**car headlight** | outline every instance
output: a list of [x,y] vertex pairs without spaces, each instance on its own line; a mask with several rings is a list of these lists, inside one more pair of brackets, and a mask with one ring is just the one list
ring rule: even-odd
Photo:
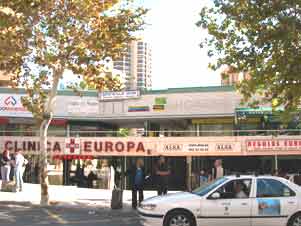
[[141,209],[148,210],[154,210],[155,209],[157,205],[155,204],[141,204]]

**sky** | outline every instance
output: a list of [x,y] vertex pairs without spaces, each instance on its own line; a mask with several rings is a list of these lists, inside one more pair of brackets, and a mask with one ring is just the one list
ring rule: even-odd
[[[187,0],[183,1],[177,0],[135,0],[133,4],[142,5],[146,8],[150,9],[146,19],[147,26],[143,33],[144,38],[152,47],[152,80],[153,82],[152,89],[160,89],[184,87],[213,86],[220,86],[220,73],[212,71],[207,67],[210,60],[205,49],[199,47],[202,37],[206,36],[206,32],[195,25],[200,18],[199,13],[203,6],[207,5],[213,0]],[[70,76],[64,76],[65,78],[61,83],[63,86],[69,83]],[[68,71],[64,75],[72,73]],[[75,82],[73,78],[72,83]]]
[[203,37],[206,36],[206,31],[199,28],[194,24],[199,20],[199,13],[204,5],[208,4],[209,0],[187,0],[183,1],[177,0],[140,0],[141,4],[150,9],[146,22],[150,24],[144,32],[145,39],[151,44],[153,53],[152,57],[153,69],[153,89],[180,87],[185,87],[208,86],[220,85],[220,73],[208,69],[209,58],[205,49],[200,49],[199,45]]

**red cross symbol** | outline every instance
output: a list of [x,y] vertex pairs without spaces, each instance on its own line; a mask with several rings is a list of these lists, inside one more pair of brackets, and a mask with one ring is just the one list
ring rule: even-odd
[[75,139],[71,138],[70,141],[71,142],[66,144],[66,148],[70,149],[70,153],[74,153],[76,148],[77,150],[79,148],[79,144],[75,142]]

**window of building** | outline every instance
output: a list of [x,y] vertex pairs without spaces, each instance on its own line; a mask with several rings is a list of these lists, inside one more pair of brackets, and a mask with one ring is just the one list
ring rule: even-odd
[[233,128],[233,124],[199,124],[200,135],[203,136],[230,136],[234,134],[232,134]]

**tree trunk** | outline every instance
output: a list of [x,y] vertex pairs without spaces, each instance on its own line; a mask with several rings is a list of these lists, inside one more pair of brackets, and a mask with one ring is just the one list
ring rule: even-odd
[[44,206],[50,205],[49,204],[49,194],[48,189],[49,185],[48,176],[48,165],[47,142],[48,138],[47,136],[48,128],[52,119],[53,115],[53,110],[54,104],[56,97],[59,81],[62,75],[64,70],[57,70],[59,71],[54,71],[53,76],[53,82],[52,87],[50,91],[49,96],[47,103],[45,107],[45,114],[44,119],[40,125],[40,177],[41,193],[41,197],[40,204]]
[[41,123],[40,128],[40,152],[41,150],[40,157],[40,175],[41,193],[41,197],[40,204],[44,206],[50,205],[49,204],[49,197],[48,188],[49,184],[48,177],[48,171],[47,167],[48,163],[47,154],[47,132],[49,125],[51,121],[51,117],[49,120],[45,120]]

